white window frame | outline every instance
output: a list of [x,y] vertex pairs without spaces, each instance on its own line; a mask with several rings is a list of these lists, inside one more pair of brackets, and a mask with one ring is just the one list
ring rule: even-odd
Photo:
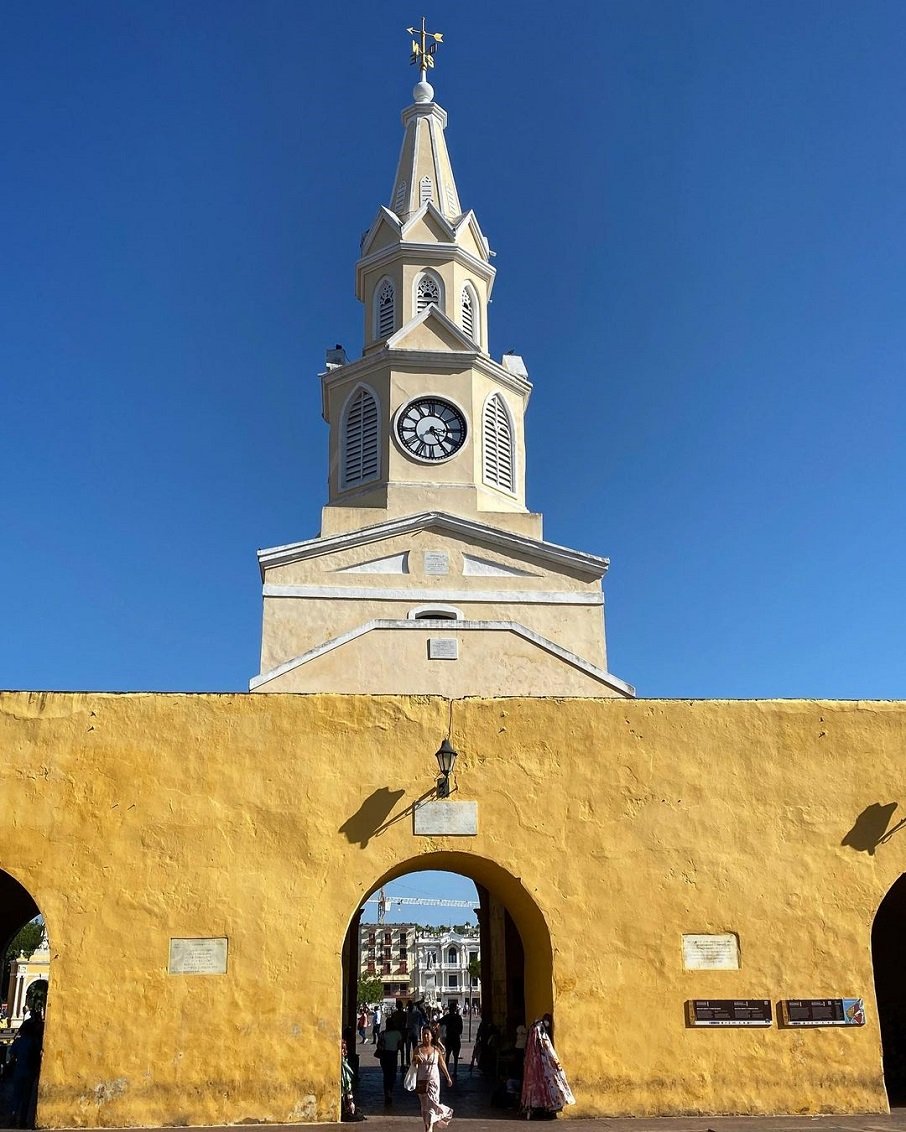
[[[460,297],[460,326],[476,345],[481,346],[482,336],[481,308],[476,289],[471,282],[467,281],[463,286]],[[463,315],[464,302],[467,294],[471,301],[472,309],[472,329],[471,334],[466,330]]]
[[[378,282],[373,293],[373,340],[377,340],[391,336],[397,328],[398,318],[398,301],[397,288],[393,280],[388,276],[383,276]],[[380,296],[385,284],[389,284],[393,293],[393,324],[388,335],[381,333],[380,316]]]
[[455,606],[436,603],[432,603],[414,607],[407,612],[407,620],[415,620],[428,619],[427,614],[435,612],[442,613],[442,620],[455,620],[460,621],[465,620],[462,610]]
[[[480,426],[482,453],[482,481],[484,485],[514,498],[517,493],[516,489],[518,481],[516,432],[513,414],[505,397],[499,392],[495,392],[488,395],[482,408]],[[508,487],[491,481],[488,477],[486,435],[486,418],[490,404],[495,398],[502,404],[509,428],[512,487]]]
[[412,301],[412,308],[413,316],[418,315],[418,289],[422,279],[429,278],[437,285],[439,298],[436,304],[428,304],[431,305],[436,305],[439,310],[445,311],[445,289],[443,280],[436,272],[429,270],[424,270],[419,272],[415,279],[413,284]]
[[[366,383],[358,382],[346,399],[340,415],[339,458],[339,468],[338,475],[340,491],[349,490],[374,482],[380,478],[381,472],[381,402],[374,389]],[[347,422],[349,409],[359,394],[363,392],[371,396],[375,404],[377,415],[377,456],[375,473],[366,479],[359,479],[349,484],[346,479]]]

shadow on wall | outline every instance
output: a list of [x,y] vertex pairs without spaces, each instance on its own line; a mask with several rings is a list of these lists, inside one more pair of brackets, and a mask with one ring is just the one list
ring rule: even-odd
[[350,843],[358,843],[361,848],[366,848],[370,839],[382,831],[393,808],[405,792],[403,789],[391,790],[386,787],[381,787],[366,798],[356,812],[341,825],[338,832],[344,834]]
[[906,824],[906,817],[888,829],[888,825],[899,803],[892,802],[886,804],[872,803],[859,814],[853,826],[842,839],[841,844],[860,852],[866,852],[873,856],[878,846],[885,843]]

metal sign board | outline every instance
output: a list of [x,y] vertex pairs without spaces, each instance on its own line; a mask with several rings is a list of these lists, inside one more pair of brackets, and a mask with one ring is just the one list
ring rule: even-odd
[[727,1026],[760,1027],[768,1027],[772,1025],[772,1005],[770,999],[712,1000],[690,1000],[686,1003],[687,1017],[687,1025],[694,1027],[723,1027]]
[[796,999],[784,1000],[779,1004],[781,1024],[786,1027],[845,1026],[861,1026],[865,1024],[864,1000],[860,998],[838,998],[836,999]]

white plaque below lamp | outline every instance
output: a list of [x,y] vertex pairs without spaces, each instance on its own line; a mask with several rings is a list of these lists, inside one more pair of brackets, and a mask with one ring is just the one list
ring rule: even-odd
[[413,821],[413,833],[418,835],[477,836],[477,801],[446,801],[425,802],[415,807]]

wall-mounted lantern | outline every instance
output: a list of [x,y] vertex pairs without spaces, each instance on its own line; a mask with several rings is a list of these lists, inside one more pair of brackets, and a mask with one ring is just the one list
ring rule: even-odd
[[450,795],[450,779],[458,754],[450,742],[449,738],[445,738],[442,742],[440,747],[435,754],[440,770],[440,774],[437,781],[437,796],[444,799]]

